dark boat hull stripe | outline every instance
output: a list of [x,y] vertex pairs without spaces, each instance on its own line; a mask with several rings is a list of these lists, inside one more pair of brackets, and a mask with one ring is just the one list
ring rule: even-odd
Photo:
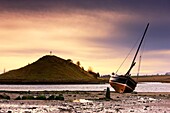
[[129,86],[126,84],[121,83],[117,82],[109,82],[112,84],[113,83],[121,85],[125,85],[123,86],[127,87],[133,91],[134,89]]

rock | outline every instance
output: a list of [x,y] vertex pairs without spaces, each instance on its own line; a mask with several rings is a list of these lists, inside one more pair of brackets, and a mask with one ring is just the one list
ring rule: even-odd
[[147,110],[149,106],[147,106],[149,105],[145,106],[144,110]]
[[130,110],[130,112],[134,112],[134,110]]
[[31,113],[31,111],[26,111],[23,113]]
[[110,99],[110,89],[111,88],[107,87],[105,98],[108,99]]

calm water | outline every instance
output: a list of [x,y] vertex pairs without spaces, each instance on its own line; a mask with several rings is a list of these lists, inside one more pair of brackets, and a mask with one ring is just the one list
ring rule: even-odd
[[[93,84],[83,85],[77,84],[75,85],[0,85],[0,90],[15,91],[44,91],[44,90],[49,91],[61,91],[65,90],[74,91],[102,91],[106,89],[108,87],[110,87],[110,90],[113,91],[115,90],[109,86],[111,85],[107,84]],[[140,92],[170,92],[170,83],[139,83],[136,88],[135,91]]]

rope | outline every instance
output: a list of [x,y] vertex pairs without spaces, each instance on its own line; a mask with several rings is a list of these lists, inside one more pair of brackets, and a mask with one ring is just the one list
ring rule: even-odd
[[140,54],[139,61],[138,70],[137,77],[137,81],[138,83],[138,78],[140,70],[141,62],[141,58],[142,58]]
[[142,56],[144,52],[144,50],[146,38],[143,43],[143,45],[141,49],[139,60],[138,70],[137,75],[137,80],[138,82],[138,77],[140,72],[141,62]]
[[130,54],[137,44],[139,42],[140,38],[137,38],[139,39],[135,42],[137,43],[134,43],[133,47],[131,49],[121,64],[117,70],[116,73],[117,74],[120,69],[129,56]]

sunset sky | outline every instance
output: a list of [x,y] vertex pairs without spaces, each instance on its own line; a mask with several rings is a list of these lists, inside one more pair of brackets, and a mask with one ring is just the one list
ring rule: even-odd
[[[148,21],[150,24],[149,28],[146,34],[146,39],[144,44],[144,51],[142,57],[141,69],[140,74],[153,74],[169,72],[170,70],[170,1],[168,0],[94,0],[0,0],[0,72],[16,69],[24,66],[37,60],[41,57],[49,54],[52,50],[52,54],[65,59],[72,59],[74,63],[80,60],[80,64],[87,70],[90,65],[94,69],[92,70],[101,74],[109,74],[116,71],[138,39],[139,40],[142,36]],[[125,73],[128,69],[135,52],[137,48],[135,48],[130,56],[118,73],[121,74]],[[137,63],[131,74],[136,74],[138,67],[138,58]]]

